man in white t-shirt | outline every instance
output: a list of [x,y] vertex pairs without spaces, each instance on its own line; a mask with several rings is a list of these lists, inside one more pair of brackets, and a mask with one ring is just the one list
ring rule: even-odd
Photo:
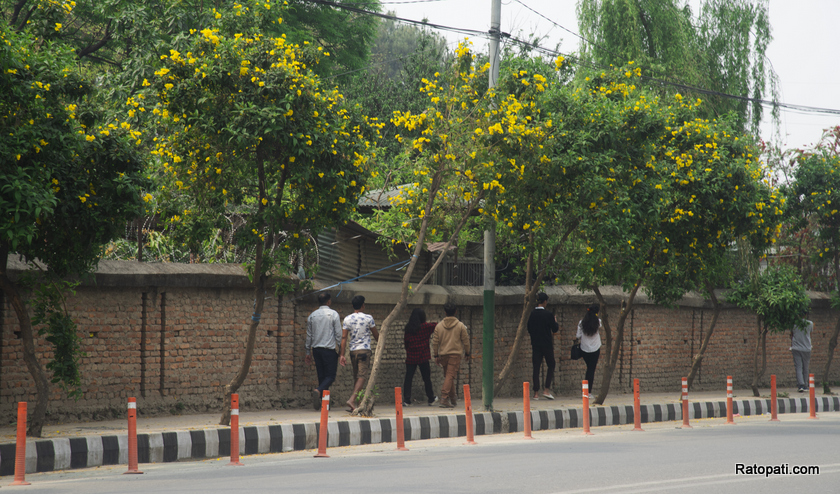
[[363,312],[365,300],[364,296],[358,295],[352,299],[354,312],[346,317],[343,322],[343,331],[340,350],[340,362],[342,366],[346,364],[345,351],[347,347],[348,336],[350,341],[349,347],[354,379],[354,388],[350,399],[346,402],[351,412],[356,408],[358,394],[364,384],[369,372],[372,354],[371,345],[371,338],[378,340],[379,333],[375,326],[373,317]]

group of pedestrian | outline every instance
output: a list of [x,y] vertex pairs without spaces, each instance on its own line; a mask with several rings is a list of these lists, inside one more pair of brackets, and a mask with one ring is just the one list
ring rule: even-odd
[[[530,315],[527,323],[527,327],[530,337],[532,349],[532,379],[531,384],[533,392],[532,399],[544,398],[554,400],[551,388],[555,370],[553,334],[559,332],[559,325],[555,315],[547,311],[548,297],[546,293],[540,291],[536,298],[536,306]],[[601,321],[598,315],[600,306],[595,304],[589,306],[583,317],[578,323],[575,341],[580,343],[581,355],[586,365],[586,371],[585,378],[588,382],[590,393],[593,388],[595,370],[600,354],[601,341],[600,336]],[[546,365],[546,372],[542,388],[540,386],[540,375],[543,361]]]
[[346,351],[349,343],[349,350],[354,383],[354,387],[350,397],[346,403],[349,412],[355,410],[358,403],[359,393],[369,373],[371,356],[371,339],[378,340],[379,334],[372,316],[364,312],[366,298],[360,295],[354,297],[351,301],[354,311],[340,323],[340,315],[330,307],[332,302],[329,292],[323,292],[318,295],[319,308],[310,314],[307,323],[305,346],[306,353],[305,360],[307,364],[315,363],[319,384],[312,392],[314,409],[320,410],[323,393],[335,381],[338,365],[346,366]]
[[[372,353],[371,339],[378,340],[379,334],[372,316],[365,313],[365,297],[358,295],[351,300],[354,311],[341,322],[339,314],[331,308],[331,295],[323,291],[318,296],[319,308],[308,317],[305,346],[307,364],[315,363],[319,384],[312,392],[314,409],[320,410],[323,392],[335,381],[338,365],[346,366],[346,352],[349,348],[354,386],[346,405],[351,412],[357,408],[361,390],[369,374]],[[428,405],[434,405],[439,399],[435,396],[431,379],[430,361],[433,354],[435,363],[443,368],[444,379],[441,391],[440,407],[453,409],[457,403],[455,384],[462,360],[470,357],[470,341],[466,326],[456,318],[457,306],[449,302],[444,305],[445,318],[438,322],[428,322],[423,308],[414,308],[405,327],[404,342],[406,355],[403,391],[403,404],[407,406],[412,403],[412,384],[416,369],[420,370]],[[540,291],[536,298],[536,306],[530,315],[527,323],[532,349],[532,381],[533,399],[543,398],[553,400],[552,387],[555,369],[554,336],[560,329],[556,316],[546,310],[548,295]],[[579,342],[582,358],[586,365],[585,378],[592,394],[595,372],[601,348],[599,306],[594,304],[589,306],[577,326],[575,342]],[[803,317],[801,323],[791,330],[791,350],[794,359],[798,391],[805,392],[811,349],[812,322]],[[546,375],[540,388],[540,377],[543,361],[546,365]]]
[[[358,295],[351,300],[354,311],[341,322],[339,314],[331,308],[332,299],[328,292],[321,292],[318,296],[319,308],[312,312],[308,318],[305,345],[305,360],[308,365],[314,362],[318,378],[318,386],[312,390],[313,408],[320,410],[323,393],[335,381],[338,365],[346,366],[346,353],[349,349],[354,385],[352,393],[346,403],[348,411],[353,412],[358,405],[361,390],[369,374],[372,354],[371,339],[378,341],[379,334],[373,317],[365,312],[365,297]],[[413,310],[405,327],[406,372],[404,383],[404,405],[412,404],[412,383],[415,372],[419,368],[425,387],[426,397],[430,406],[439,401],[434,393],[431,378],[430,361],[434,353],[435,363],[443,368],[444,378],[441,392],[440,407],[453,408],[458,404],[455,383],[462,359],[470,356],[470,343],[466,326],[456,318],[457,306],[447,302],[443,308],[446,317],[438,323],[426,321],[425,310],[418,308]]]

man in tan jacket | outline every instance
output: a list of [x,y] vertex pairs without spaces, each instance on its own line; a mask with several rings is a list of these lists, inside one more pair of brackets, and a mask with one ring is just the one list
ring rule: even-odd
[[454,383],[460,368],[462,356],[469,359],[470,351],[469,337],[466,326],[455,317],[458,308],[452,302],[447,302],[444,306],[445,317],[436,327],[432,336],[432,352],[435,358],[435,362],[443,368],[445,377],[442,389],[440,408],[454,408],[457,401],[457,396]]

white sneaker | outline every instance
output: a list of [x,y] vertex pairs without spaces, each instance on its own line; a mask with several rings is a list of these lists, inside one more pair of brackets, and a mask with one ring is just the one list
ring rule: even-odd
[[433,401],[429,402],[428,404],[429,406],[433,406],[437,403],[439,402],[439,398],[436,396],[435,396]]
[[541,395],[545,398],[549,400],[554,400],[555,398],[550,392],[546,393],[545,392]]

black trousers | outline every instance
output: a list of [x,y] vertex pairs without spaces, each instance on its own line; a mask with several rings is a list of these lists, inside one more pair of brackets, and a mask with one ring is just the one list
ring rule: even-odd
[[429,360],[419,364],[410,364],[406,363],[406,372],[403,387],[403,401],[411,405],[412,389],[412,383],[415,372],[418,366],[424,382],[425,390],[429,404],[433,401],[435,397],[431,380]]
[[337,353],[334,349],[319,347],[311,349],[316,368],[319,384],[318,388],[319,393],[329,389],[330,385],[334,382],[336,378],[338,362],[339,358]]
[[593,353],[586,352],[582,352],[582,357],[587,367],[585,378],[587,380],[590,392],[591,393],[594,387],[594,376],[600,353],[600,348]]
[[532,382],[532,393],[537,393],[540,389],[540,370],[543,359],[545,360],[547,368],[546,372],[545,381],[543,388],[550,389],[553,382],[553,377],[555,369],[554,350],[553,345],[542,347],[532,347],[532,363],[533,367]]

